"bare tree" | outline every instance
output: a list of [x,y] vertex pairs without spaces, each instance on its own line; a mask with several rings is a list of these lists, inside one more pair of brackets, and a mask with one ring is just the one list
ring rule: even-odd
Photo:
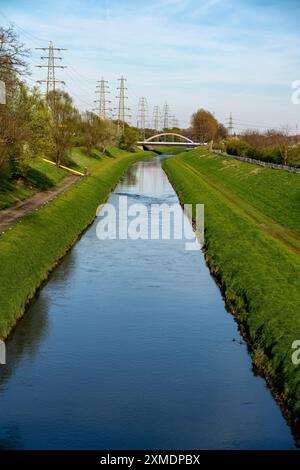
[[200,142],[207,141],[212,141],[217,136],[218,130],[218,122],[211,113],[203,109],[201,109],[192,115],[191,121],[193,132],[195,136]]

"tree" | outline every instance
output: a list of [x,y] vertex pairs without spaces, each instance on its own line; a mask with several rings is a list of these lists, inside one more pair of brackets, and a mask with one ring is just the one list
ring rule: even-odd
[[27,135],[28,130],[24,124],[22,116],[19,111],[19,106],[23,96],[19,77],[27,72],[27,65],[25,60],[28,54],[28,52],[18,38],[14,31],[13,27],[6,28],[0,27],[0,80],[4,82],[6,87],[6,104],[0,105],[0,175],[7,175],[10,170],[12,159],[21,158],[24,141]]
[[12,26],[6,28],[0,27],[0,79],[6,83],[6,87],[9,89],[12,84],[15,84],[16,78],[21,76],[28,72],[26,58],[29,54],[29,51],[25,48],[24,44],[20,42]]
[[124,129],[119,141],[119,145],[121,149],[130,150],[134,147],[139,139],[139,129],[130,126],[126,123],[125,122]]
[[219,140],[223,140],[227,138],[228,136],[228,131],[226,127],[221,123],[218,123],[218,126],[216,138]]
[[23,105],[20,110],[26,123],[29,133],[25,148],[27,154],[23,157],[31,159],[43,156],[48,158],[52,156],[54,151],[54,139],[51,126],[51,112],[36,87],[29,91],[26,87],[24,91]]
[[192,115],[191,122],[192,127],[194,136],[198,141],[203,142],[213,141],[213,139],[217,136],[218,130],[218,122],[215,118],[210,112],[203,109],[201,109]]
[[289,163],[290,157],[290,153],[292,149],[292,144],[294,143],[294,139],[290,136],[290,130],[288,126],[284,128],[283,128],[281,132],[276,132],[276,131],[271,134],[271,132],[269,132],[269,137],[272,136],[272,138],[275,144],[279,148],[282,159],[284,165],[288,165]]
[[90,153],[94,147],[102,147],[103,152],[107,146],[116,143],[117,139],[117,125],[111,121],[101,118],[95,114],[90,112],[85,112],[82,117],[82,121],[80,129],[81,136],[80,141],[81,143],[87,150]]
[[105,151],[106,147],[117,143],[118,134],[117,127],[112,121],[108,120],[101,120],[100,122],[100,126],[98,131],[99,141],[98,145],[102,145],[103,151]]
[[50,102],[55,103],[55,107],[52,111],[51,121],[51,125],[54,141],[54,159],[58,165],[64,162],[68,161],[68,151],[72,146],[73,140],[80,116],[78,110],[73,105],[73,101],[69,94],[63,91],[51,91],[49,94],[49,98]]
[[97,115],[92,112],[87,112],[82,115],[82,124],[81,128],[82,138],[81,136],[83,146],[84,146],[89,154],[92,150],[99,142],[99,137],[100,119]]

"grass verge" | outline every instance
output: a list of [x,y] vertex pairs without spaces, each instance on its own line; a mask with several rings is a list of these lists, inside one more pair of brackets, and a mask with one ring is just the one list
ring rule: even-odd
[[299,175],[256,167],[242,162],[233,161],[216,156],[202,150],[196,150],[175,157],[164,162],[164,168],[182,203],[205,203],[205,255],[211,270],[221,287],[227,302],[238,321],[242,332],[249,342],[254,363],[267,379],[278,401],[283,404],[285,412],[299,439],[300,419],[300,367],[292,363],[292,343],[300,338],[300,258],[298,250],[299,244],[299,212],[296,220],[292,220],[296,215],[296,202],[300,196],[300,180]]
[[49,164],[40,159],[30,162],[24,170],[22,177],[17,180],[9,179],[1,179],[0,184],[0,210],[7,208],[18,202],[31,196],[38,192],[51,187],[58,183],[66,176],[66,172],[56,166]]
[[74,160],[81,167],[87,167],[93,176],[80,179],[78,183],[67,191],[61,194],[46,206],[29,214],[0,237],[0,338],[5,339],[17,321],[23,314],[27,303],[34,295],[36,291],[57,263],[74,243],[82,231],[93,221],[98,205],[106,200],[109,193],[115,186],[122,175],[129,165],[152,154],[148,152],[132,153],[126,152],[116,149],[110,149],[110,156],[99,155],[98,159],[86,156],[81,149],[75,149],[73,153]]

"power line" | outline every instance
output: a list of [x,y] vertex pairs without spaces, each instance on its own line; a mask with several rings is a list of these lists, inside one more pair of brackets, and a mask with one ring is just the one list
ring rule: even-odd
[[0,14],[11,24],[16,28],[23,34],[29,38],[29,39],[40,42],[48,42],[50,41],[44,38],[39,38],[39,37],[34,35],[28,31],[21,27],[13,21],[5,14],[4,14],[2,10],[0,10]]
[[83,99],[73,91],[70,87],[65,84],[64,84],[68,91],[69,91],[70,95],[74,95],[77,99],[87,106],[91,108],[93,107],[93,104],[90,102],[88,102]]
[[[46,83],[46,98],[49,105],[55,114],[55,98],[56,84],[60,83],[65,85],[65,82],[61,80],[56,80],[55,72],[57,68],[64,69],[67,67],[63,65],[57,65],[56,62],[58,60],[62,61],[62,57],[54,55],[56,51],[64,51],[67,49],[61,48],[54,48],[52,41],[50,41],[49,46],[41,48],[35,48],[38,50],[46,51],[48,54],[44,56],[40,56],[42,60],[47,60],[47,65],[38,65],[35,67],[42,68],[47,68],[47,78],[42,80],[38,80],[37,83]],[[52,97],[51,96],[50,92],[52,92]],[[50,102],[52,98],[52,103]]]

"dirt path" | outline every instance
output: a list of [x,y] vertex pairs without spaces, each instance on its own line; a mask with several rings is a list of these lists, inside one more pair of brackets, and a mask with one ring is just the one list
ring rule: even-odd
[[36,193],[36,194],[24,200],[19,202],[12,207],[6,209],[0,210],[0,233],[6,231],[9,227],[22,218],[27,214],[32,211],[41,207],[46,203],[50,201],[59,194],[66,190],[78,181],[79,177],[74,175],[67,175],[62,181],[55,186],[44,191]]

